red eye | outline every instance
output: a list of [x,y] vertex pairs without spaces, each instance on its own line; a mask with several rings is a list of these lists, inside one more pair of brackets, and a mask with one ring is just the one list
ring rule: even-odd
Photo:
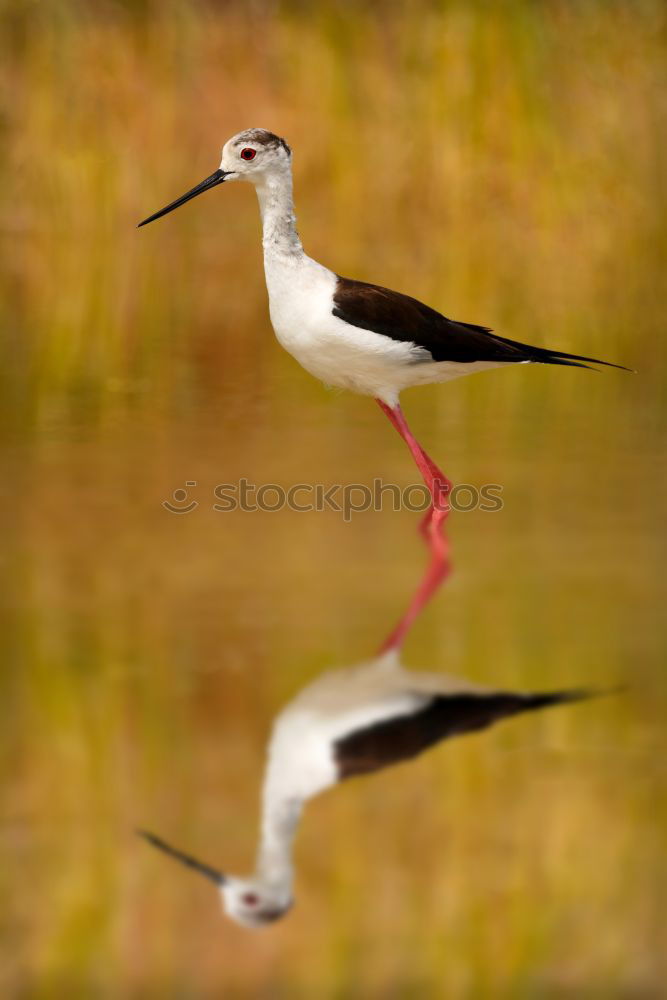
[[249,161],[255,158],[256,154],[256,150],[250,147],[247,147],[242,150],[240,155],[244,160]]
[[[258,904],[259,900],[258,896],[252,893],[247,893],[242,896],[242,902],[246,905],[250,906],[254,906]],[[252,151],[254,157],[254,151]]]

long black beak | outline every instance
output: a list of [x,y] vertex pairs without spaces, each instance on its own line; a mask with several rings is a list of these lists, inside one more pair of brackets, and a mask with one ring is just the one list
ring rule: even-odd
[[138,835],[144,838],[147,842],[189,867],[202,874],[220,886],[224,885],[227,881],[226,876],[219,871],[201,862],[190,855],[183,852],[173,847],[155,835],[147,831],[140,829],[136,831]]
[[185,194],[138,224],[138,228],[158,219],[195,197],[209,189],[214,187],[224,182],[229,173],[219,169],[203,181]]

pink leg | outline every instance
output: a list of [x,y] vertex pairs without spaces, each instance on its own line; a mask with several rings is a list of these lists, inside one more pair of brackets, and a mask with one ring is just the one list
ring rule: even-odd
[[444,523],[450,511],[448,499],[452,484],[424,451],[410,431],[400,406],[391,407],[382,401],[376,401],[406,443],[431,494],[432,504],[421,523],[420,528],[430,550],[431,558],[426,572],[405,614],[381,647],[381,652],[401,646],[410,628],[426,604],[449,573],[451,568],[449,560],[449,542],[444,533]]

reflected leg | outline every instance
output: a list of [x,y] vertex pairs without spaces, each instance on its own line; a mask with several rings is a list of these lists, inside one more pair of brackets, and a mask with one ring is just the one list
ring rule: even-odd
[[449,542],[444,532],[444,524],[450,510],[448,497],[453,485],[427,454],[411,432],[399,405],[392,407],[382,401],[376,400],[407,445],[431,495],[431,506],[421,523],[420,530],[426,540],[431,556],[429,566],[403,617],[382,646],[382,652],[400,646],[412,625],[423,608],[449,573],[451,568],[449,557]]

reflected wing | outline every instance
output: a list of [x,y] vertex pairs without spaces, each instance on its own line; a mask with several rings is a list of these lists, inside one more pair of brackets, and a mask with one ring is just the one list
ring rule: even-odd
[[562,691],[549,693],[531,694],[491,693],[485,694],[453,694],[434,697],[416,712],[391,718],[355,731],[337,740],[334,745],[334,758],[337,765],[340,779],[371,772],[395,763],[412,758],[440,741],[449,737],[485,728],[500,719],[524,712],[590,697],[590,693],[583,691]]

